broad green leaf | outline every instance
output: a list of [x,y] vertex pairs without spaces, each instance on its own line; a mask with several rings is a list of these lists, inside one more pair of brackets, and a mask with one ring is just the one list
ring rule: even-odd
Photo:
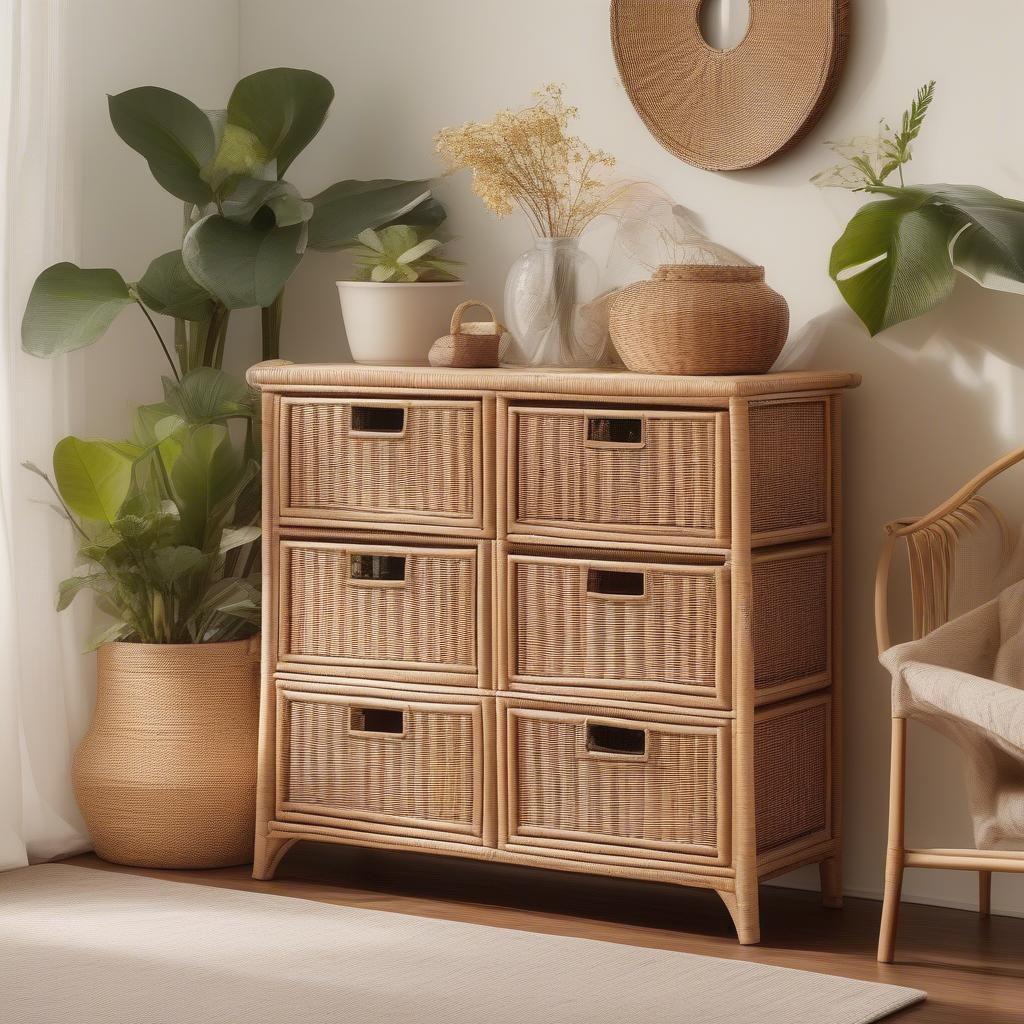
[[163,378],[166,408],[191,424],[221,421],[233,418],[252,418],[255,414],[254,394],[244,380],[220,370],[209,367],[200,367],[189,372],[179,381]]
[[58,596],[56,606],[56,611],[63,611],[70,605],[79,592],[85,589],[89,589],[101,584],[107,579],[106,575],[102,573],[93,573],[86,575],[76,575],[61,581],[58,587]]
[[178,508],[184,535],[190,544],[204,551],[211,550],[211,540],[219,547],[222,523],[217,521],[226,514],[227,508],[247,481],[249,470],[242,463],[232,444],[226,428],[218,424],[208,424],[190,430],[171,473],[175,502]]
[[273,227],[262,229],[234,222],[216,214],[212,214],[197,222],[186,235],[182,249],[184,263],[192,277],[230,309],[271,305],[301,260],[305,225],[299,224],[283,228]]
[[226,528],[223,532],[219,549],[221,553],[249,544],[259,539],[261,535],[261,529],[257,526],[244,526],[232,528]]
[[920,196],[903,195],[866,204],[854,216],[833,248],[829,271],[847,302],[873,335],[895,324],[922,315],[944,301],[953,289],[955,274],[949,255],[949,241],[958,223],[948,210],[929,204]]
[[[422,235],[433,234],[447,218],[447,212],[444,206],[436,199],[431,197],[426,199],[411,210],[401,215],[401,223],[416,228]],[[398,223],[397,219],[390,224]]]
[[33,355],[50,358],[91,344],[104,334],[120,311],[133,302],[128,286],[119,273],[111,269],[83,269],[70,262],[62,262],[49,267],[40,274],[33,285],[21,326],[23,349]]
[[121,641],[131,638],[135,631],[130,624],[123,622],[118,622],[110,626],[106,627],[93,636],[86,648],[87,653],[93,651],[106,644]]
[[230,193],[222,202],[221,211],[225,217],[248,224],[264,206],[270,210],[278,227],[284,227],[308,221],[314,212],[312,203],[304,199],[295,187],[286,181],[267,181],[254,178],[244,177],[237,180]]
[[377,253],[384,253],[384,247],[378,232],[370,228],[366,228],[357,235],[357,240],[363,245]]
[[155,178],[168,192],[187,202],[203,204],[212,200],[211,188],[202,178],[200,172],[214,157],[215,136],[211,121],[204,112],[189,100],[169,90],[146,85],[108,98],[110,117],[116,132],[127,144],[146,159]]
[[309,226],[309,246],[318,250],[333,250],[352,245],[360,232],[367,228],[378,228],[390,223],[394,223],[429,199],[430,195],[429,183],[425,181],[403,181],[391,179],[379,179],[369,181],[349,180],[338,182],[312,198],[314,210]]
[[202,172],[203,178],[218,195],[229,179],[239,176],[262,180],[277,180],[276,163],[269,158],[266,150],[254,134],[243,128],[230,124],[225,124],[213,161]]
[[157,313],[192,321],[208,321],[212,315],[214,304],[209,294],[190,275],[184,265],[180,250],[173,250],[154,259],[137,285],[138,292],[146,306]]
[[268,158],[276,159],[278,178],[283,177],[294,159],[318,133],[325,120],[334,95],[334,89],[326,78],[311,71],[288,68],[275,68],[258,72],[242,79],[236,84],[228,103],[228,123],[248,131],[258,139]]
[[153,565],[159,581],[166,584],[174,583],[182,576],[200,566],[206,558],[202,551],[194,547],[185,545],[160,548],[153,552]]
[[83,518],[113,524],[128,494],[131,483],[134,457],[125,447],[104,441],[88,441],[70,436],[61,440],[54,449],[53,461],[56,484],[61,497],[72,511]]

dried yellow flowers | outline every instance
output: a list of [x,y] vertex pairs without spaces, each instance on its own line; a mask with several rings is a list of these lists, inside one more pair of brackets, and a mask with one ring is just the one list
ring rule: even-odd
[[436,150],[446,163],[449,173],[470,167],[473,172],[473,190],[498,217],[508,216],[517,206],[527,215],[536,234],[543,237],[577,237],[592,220],[616,204],[622,190],[609,186],[603,174],[616,165],[614,156],[600,150],[594,150],[568,132],[569,122],[578,116],[578,108],[564,105],[562,87],[550,83],[534,94],[536,103],[520,110],[501,110],[492,121],[442,129],[435,138]]

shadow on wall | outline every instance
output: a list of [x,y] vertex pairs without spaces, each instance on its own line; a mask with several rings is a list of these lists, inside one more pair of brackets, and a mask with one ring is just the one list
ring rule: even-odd
[[[887,802],[889,750],[889,677],[877,662],[873,606],[874,574],[886,522],[899,517],[925,514],[1002,453],[1024,444],[1024,412],[1016,399],[1024,385],[1024,297],[988,291],[963,278],[948,301],[928,316],[896,326],[873,340],[850,309],[841,305],[810,321],[789,343],[777,368],[850,368],[863,374],[862,387],[844,396],[845,468],[845,692],[846,734],[858,741],[846,748],[845,834],[882,834]],[[910,747],[908,839],[913,845],[974,845],[956,748],[924,729],[914,729]],[[954,879],[945,874],[908,881],[908,895],[971,904],[976,882],[963,871]],[[873,851],[861,851],[861,863],[849,863],[848,884],[853,891],[878,891],[884,870],[884,837]],[[898,612],[905,593],[897,576],[891,594],[895,638],[909,638]]]

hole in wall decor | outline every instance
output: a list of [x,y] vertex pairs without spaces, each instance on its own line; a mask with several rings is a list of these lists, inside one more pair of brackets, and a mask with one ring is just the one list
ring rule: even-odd
[[705,0],[682,0],[666,3],[649,0],[611,0],[611,33],[616,62],[627,94],[647,128],[665,148],[692,165],[711,170],[735,170],[759,165],[798,142],[821,117],[834,91],[846,53],[849,27],[849,0],[746,0],[748,25],[732,47],[716,45],[734,39],[744,0]]
[[703,0],[698,10],[698,22],[702,37],[709,46],[720,51],[727,51],[735,48],[743,40],[749,27],[750,11],[749,0]]

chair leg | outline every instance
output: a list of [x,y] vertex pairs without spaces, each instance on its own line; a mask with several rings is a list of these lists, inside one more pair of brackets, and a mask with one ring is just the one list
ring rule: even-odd
[[979,915],[982,917],[989,917],[991,912],[991,891],[992,871],[979,871]]
[[904,830],[906,743],[906,719],[892,718],[889,819],[884,898],[877,956],[878,962],[891,963],[894,957],[896,936],[904,866],[905,835]]

